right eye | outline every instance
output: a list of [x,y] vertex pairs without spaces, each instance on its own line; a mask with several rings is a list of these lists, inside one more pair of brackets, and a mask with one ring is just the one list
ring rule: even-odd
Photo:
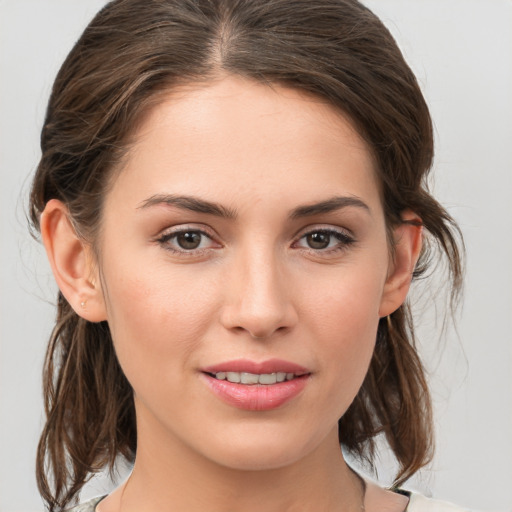
[[167,250],[178,253],[194,253],[194,252],[217,247],[219,246],[208,234],[201,230],[195,229],[176,229],[165,233],[156,240]]

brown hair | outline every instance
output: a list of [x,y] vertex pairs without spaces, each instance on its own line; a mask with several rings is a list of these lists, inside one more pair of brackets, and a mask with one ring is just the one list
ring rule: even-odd
[[[457,227],[446,211],[428,194],[426,180],[433,158],[432,122],[417,82],[388,30],[366,7],[353,0],[119,0],[105,6],[88,26],[61,67],[54,84],[41,137],[42,156],[32,185],[30,213],[34,229],[39,229],[39,217],[49,199],[56,198],[66,203],[79,235],[92,244],[101,221],[102,203],[112,173],[129,146],[129,138],[144,113],[158,101],[159,94],[183,83],[212,80],[222,74],[240,75],[265,83],[279,83],[321,97],[348,115],[373,151],[377,165],[388,229],[400,223],[400,213],[408,207],[421,217],[427,240],[413,277],[422,276],[433,258],[431,250],[437,247],[445,254],[451,277],[451,297],[455,301],[460,288],[462,271]],[[132,462],[136,449],[136,426],[132,391],[117,361],[107,323],[89,323],[78,316],[59,293],[57,321],[50,340],[45,363],[44,391],[47,419],[38,447],[37,476],[40,491],[52,511],[73,500],[91,474],[107,466],[112,469],[119,454]],[[432,458],[431,404],[423,367],[415,348],[413,322],[406,304],[379,323],[376,347],[367,376],[357,397],[339,423],[339,440],[346,449],[372,462],[375,436],[383,432],[400,465],[396,483],[403,482]]]

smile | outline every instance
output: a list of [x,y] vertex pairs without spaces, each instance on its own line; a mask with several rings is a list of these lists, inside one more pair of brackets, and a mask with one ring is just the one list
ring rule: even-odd
[[218,380],[226,380],[232,383],[238,383],[246,385],[272,385],[274,384],[292,380],[299,376],[294,373],[279,372],[269,373],[264,373],[260,374],[245,372],[223,372],[221,371],[210,375]]
[[244,359],[229,361],[201,369],[204,381],[211,392],[223,402],[235,408],[251,411],[267,411],[279,408],[299,396],[308,385],[311,380],[312,372],[303,366],[285,360],[273,359],[261,362],[256,362]]

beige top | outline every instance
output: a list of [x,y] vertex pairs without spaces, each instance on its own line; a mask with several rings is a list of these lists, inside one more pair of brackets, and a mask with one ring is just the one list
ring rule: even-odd
[[450,503],[427,498],[417,493],[411,493],[409,503],[406,509],[406,512],[469,512],[469,509],[462,508]]

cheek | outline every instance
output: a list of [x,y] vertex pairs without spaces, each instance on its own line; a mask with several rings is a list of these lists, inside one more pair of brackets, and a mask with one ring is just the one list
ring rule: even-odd
[[349,344],[359,344],[361,340],[367,339],[369,334],[373,332],[379,319],[379,309],[382,296],[385,271],[377,268],[372,269],[370,265],[353,266],[344,269],[333,279],[325,280],[322,286],[313,286],[313,283],[307,283],[307,291],[302,294],[305,299],[302,307],[315,322],[318,327],[333,337],[340,336]]
[[148,268],[117,260],[116,265],[105,265],[105,279],[107,286],[108,319],[117,353],[123,369],[128,373],[131,366],[136,365],[140,368],[144,366],[154,368],[164,364],[175,364],[185,363],[189,354],[196,350],[202,334],[207,328],[215,306],[215,299],[207,291],[215,288],[202,280],[192,277],[189,272],[172,273],[167,265],[155,265],[149,270],[137,271],[137,268]]
[[322,365],[328,378],[327,403],[336,404],[337,413],[341,416],[348,407],[359,390],[366,374],[374,349],[379,319],[379,308],[382,290],[378,284],[383,280],[381,273],[368,271],[360,273],[353,269],[338,283],[332,284],[327,291],[310,294],[306,308],[311,312],[311,336],[318,341],[318,353],[322,353]]

